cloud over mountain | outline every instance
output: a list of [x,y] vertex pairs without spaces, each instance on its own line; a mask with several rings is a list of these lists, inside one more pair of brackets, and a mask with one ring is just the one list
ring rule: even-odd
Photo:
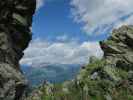
[[132,20],[133,18],[133,12],[132,8],[133,4],[133,0],[71,0],[72,9],[72,15],[74,16],[74,20],[79,23],[84,23],[83,30],[89,35],[94,33],[95,34],[102,34],[107,32],[111,30],[113,29],[111,28],[118,26],[122,24],[133,24]]
[[23,58],[20,63],[22,64],[35,65],[46,64],[44,63],[53,64],[84,64],[88,63],[88,62],[90,56],[94,56],[101,57],[102,55],[102,53],[101,48],[100,48],[98,43],[94,42],[84,42],[80,44],[75,41],[65,42],[67,43],[63,42],[64,43],[58,42],[50,43],[50,42],[39,39],[33,40],[25,52],[25,56]]

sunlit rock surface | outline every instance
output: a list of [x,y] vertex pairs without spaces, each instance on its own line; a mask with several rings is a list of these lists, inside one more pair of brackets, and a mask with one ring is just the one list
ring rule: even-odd
[[113,31],[112,35],[108,40],[101,42],[101,46],[104,52],[104,55],[108,63],[116,65],[116,67],[121,67],[123,69],[128,70],[132,70],[133,68],[133,26],[122,26],[122,27],[118,29]]

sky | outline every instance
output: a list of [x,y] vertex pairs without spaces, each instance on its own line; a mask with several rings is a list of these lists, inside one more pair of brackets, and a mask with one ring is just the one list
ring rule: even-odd
[[98,42],[101,40],[104,40],[111,35],[109,33],[111,32],[113,28],[117,28],[123,25],[129,24],[133,24],[132,19],[133,21],[133,9],[132,11],[133,0],[37,0],[37,6],[35,15],[34,15],[32,28],[33,38],[29,46],[25,51],[25,55],[21,61],[20,63],[23,64],[33,65],[34,64],[38,65],[42,63],[47,63],[54,64],[58,63],[65,64],[84,64],[88,63],[90,56],[93,56],[102,57],[103,53],[100,47]]

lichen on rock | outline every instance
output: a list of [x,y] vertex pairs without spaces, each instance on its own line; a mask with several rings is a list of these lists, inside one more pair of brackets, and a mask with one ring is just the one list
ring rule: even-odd
[[23,55],[23,51],[28,45],[31,39],[31,33],[30,29],[32,22],[32,17],[35,11],[36,5],[36,0],[2,0],[0,4],[0,100],[23,100],[23,97],[25,89],[27,86],[27,82],[22,73],[20,69],[19,61],[22,57]]

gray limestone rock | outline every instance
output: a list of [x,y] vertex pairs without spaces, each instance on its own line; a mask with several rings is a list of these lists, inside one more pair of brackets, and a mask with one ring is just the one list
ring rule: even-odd
[[111,35],[110,38],[104,41],[100,42],[101,46],[101,48],[102,48],[104,52],[104,56],[109,63],[112,64],[116,65],[116,67],[121,67],[122,69],[129,70],[133,70],[133,26],[129,25],[130,26],[122,26],[121,28],[117,29],[114,30]]

